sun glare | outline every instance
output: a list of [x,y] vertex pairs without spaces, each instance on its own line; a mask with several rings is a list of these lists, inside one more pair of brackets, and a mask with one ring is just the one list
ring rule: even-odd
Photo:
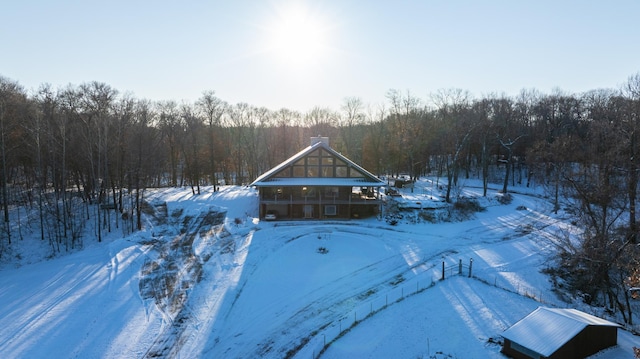
[[276,17],[272,20],[272,24],[268,26],[267,37],[268,51],[283,64],[300,68],[308,68],[321,63],[328,54],[327,38],[328,36],[328,27],[322,20],[319,14],[315,14],[308,9],[300,6],[291,6],[291,7],[279,10]]

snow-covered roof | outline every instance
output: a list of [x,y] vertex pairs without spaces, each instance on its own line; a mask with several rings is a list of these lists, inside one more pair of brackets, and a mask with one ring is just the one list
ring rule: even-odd
[[551,355],[585,328],[591,325],[619,327],[619,325],[611,322],[580,311],[575,309],[562,309],[543,307],[538,308],[506,330],[502,335],[504,338],[509,340],[546,357]]
[[313,178],[309,177],[305,178],[272,178],[267,181],[263,181],[257,184],[258,180],[254,181],[251,185],[255,185],[262,187],[271,187],[294,186],[326,186],[324,187],[333,186],[378,187],[384,184],[378,181],[372,181],[365,178],[322,178],[324,177]]
[[[357,164],[333,149],[326,143],[326,142],[320,141],[307,147],[283,162],[264,173],[251,183],[251,186],[265,187],[298,185],[319,186],[371,186],[379,187],[385,185],[385,182],[381,180]],[[337,178],[329,177],[320,177],[316,178],[310,177],[302,177],[290,178],[274,177],[277,173],[308,155],[319,148],[322,148],[344,162],[353,169],[362,174],[362,177]]]

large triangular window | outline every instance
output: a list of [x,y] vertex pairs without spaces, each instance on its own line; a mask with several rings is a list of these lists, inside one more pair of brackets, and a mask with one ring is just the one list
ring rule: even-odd
[[350,168],[346,162],[336,157],[331,153],[322,149],[317,149],[306,156],[296,161],[276,174],[275,177],[282,178],[290,177],[299,178],[331,178],[362,177],[362,175]]
[[295,159],[285,165],[272,175],[273,178],[368,178],[369,176],[351,163],[332,152],[323,148],[317,148],[303,156]]

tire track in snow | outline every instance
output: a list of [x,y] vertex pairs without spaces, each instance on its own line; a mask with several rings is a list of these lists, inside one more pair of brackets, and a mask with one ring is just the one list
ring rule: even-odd
[[[37,332],[43,324],[48,324],[49,322],[46,318],[50,316],[55,316],[59,312],[64,311],[63,303],[74,300],[81,295],[83,288],[87,290],[87,283],[95,283],[100,281],[92,277],[98,276],[105,267],[101,265],[78,273],[73,282],[64,282],[64,285],[58,285],[60,281],[68,278],[68,272],[61,272],[51,281],[44,287],[39,289],[32,295],[21,302],[22,306],[18,309],[24,308],[24,303],[31,301],[28,299],[34,299],[33,303],[38,303],[38,306],[30,306],[29,314],[20,314],[20,323],[15,323],[15,326],[11,326],[7,329],[10,334],[3,334],[6,340],[0,343],[0,347],[6,348],[11,345],[15,338],[19,338],[24,336],[31,332]],[[49,300],[41,300],[35,299],[36,297],[51,298],[53,293],[53,299]],[[57,288],[52,291],[51,288]]]
[[[310,333],[317,333],[324,327],[341,319],[345,314],[350,312],[355,306],[363,303],[362,299],[378,292],[380,296],[386,291],[392,290],[402,283],[405,277],[414,277],[416,269],[423,273],[434,268],[436,264],[429,264],[433,259],[456,253],[454,250],[444,250],[411,264],[407,262],[404,253],[393,254],[338,277],[331,282],[315,288],[310,292],[303,294],[304,298],[314,298],[302,307],[297,309],[284,320],[278,323],[262,340],[246,350],[241,356],[250,357],[261,357],[279,353],[275,356],[284,357],[291,355],[301,343],[309,340]],[[266,314],[256,313],[257,317],[253,318],[252,322],[263,322],[262,317],[286,315],[291,308],[275,305],[274,309],[266,306],[262,311]],[[342,229],[316,227],[311,233],[328,233],[332,232],[353,233],[363,235],[370,235],[366,229],[358,231],[353,225]],[[220,341],[231,346],[220,354],[227,353],[233,347],[237,348],[243,346],[243,342],[239,340],[243,332],[230,331],[226,339]],[[354,288],[354,283],[366,283]],[[243,283],[243,287],[249,283],[250,279]],[[227,316],[232,313],[229,309]],[[295,303],[304,301],[291,301]],[[285,244],[292,241],[288,240]]]
[[[199,213],[196,217],[182,216],[182,212],[179,208],[172,217],[182,218],[182,224],[178,227],[177,234],[169,241],[157,244],[160,255],[158,259],[153,261],[147,261],[143,267],[140,283],[140,291],[143,299],[152,299],[162,314],[165,322],[164,330],[158,335],[145,354],[144,358],[175,357],[187,340],[186,330],[197,318],[189,306],[189,291],[201,280],[203,264],[211,257],[202,258],[193,252],[193,243],[197,236],[211,234],[213,228],[222,225],[226,213],[211,210]],[[217,240],[213,243],[217,251],[224,251],[226,242]]]
[[[394,289],[396,289],[406,281],[406,277],[409,273],[414,277],[432,270],[439,267],[435,264],[429,264],[435,259],[442,258],[443,256],[457,253],[457,250],[445,250],[423,259],[409,266],[405,263],[397,266],[373,285],[360,287],[358,293],[333,301],[337,294],[345,292],[338,288],[332,292],[321,298],[309,304],[297,312],[289,318],[286,324],[287,328],[296,326],[307,321],[313,317],[322,313],[330,313],[324,316],[325,324],[314,328],[304,328],[309,335],[296,339],[302,344],[294,347],[285,347],[279,352],[287,357],[293,357],[308,342],[314,337],[318,335],[324,329],[337,321],[347,319],[344,315],[349,313],[357,307],[351,304],[363,305],[365,303],[364,299],[370,299],[369,301],[380,299]],[[421,268],[421,272],[417,274],[415,272],[416,268]]]
[[[312,334],[305,337],[296,337],[295,342],[301,343],[288,350],[286,346],[279,347],[279,354],[287,357],[291,357],[324,328],[337,320],[334,315],[348,313],[351,309],[346,305],[353,298],[371,291],[378,294],[380,288],[384,288],[386,284],[396,276],[400,269],[399,275],[406,275],[412,271],[413,267],[424,266],[430,261],[444,256],[459,253],[456,248],[460,249],[465,245],[459,244],[420,261],[411,268],[401,271],[399,266],[390,271],[388,276],[371,287],[363,287],[357,295],[338,300],[335,299],[342,291],[338,288],[319,299],[315,300],[292,315],[281,327],[290,328],[285,333],[305,331]],[[507,239],[520,237],[529,234],[518,229],[528,225],[540,230],[545,229],[549,224],[540,213],[525,212],[521,214],[516,214],[509,219],[518,225],[508,226],[507,230],[517,231],[514,237],[497,236],[492,240],[487,241],[487,243],[500,243]],[[471,233],[473,238],[478,236],[478,230],[488,233],[494,231],[496,226],[504,230],[506,222],[504,218],[499,218],[489,222],[485,222],[480,226],[469,229],[462,233]],[[306,328],[299,328],[301,323],[323,314],[326,324],[310,330]],[[268,350],[257,353],[263,355],[274,350],[275,343],[281,341],[273,338],[281,337],[286,341],[286,336],[276,334],[262,343],[262,348]],[[355,272],[344,277],[355,277]],[[437,265],[433,265],[424,271],[432,269]],[[374,263],[366,267],[374,266]],[[338,312],[335,308],[341,308]],[[325,287],[332,285],[328,283]]]

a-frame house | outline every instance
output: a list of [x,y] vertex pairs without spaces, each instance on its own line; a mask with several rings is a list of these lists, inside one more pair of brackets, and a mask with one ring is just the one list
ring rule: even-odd
[[313,219],[356,218],[376,215],[380,210],[381,201],[379,188],[386,184],[374,175],[328,146],[328,137],[312,137],[310,146],[258,177],[251,185],[256,187],[259,192],[260,218],[264,218],[267,214],[278,219]]

